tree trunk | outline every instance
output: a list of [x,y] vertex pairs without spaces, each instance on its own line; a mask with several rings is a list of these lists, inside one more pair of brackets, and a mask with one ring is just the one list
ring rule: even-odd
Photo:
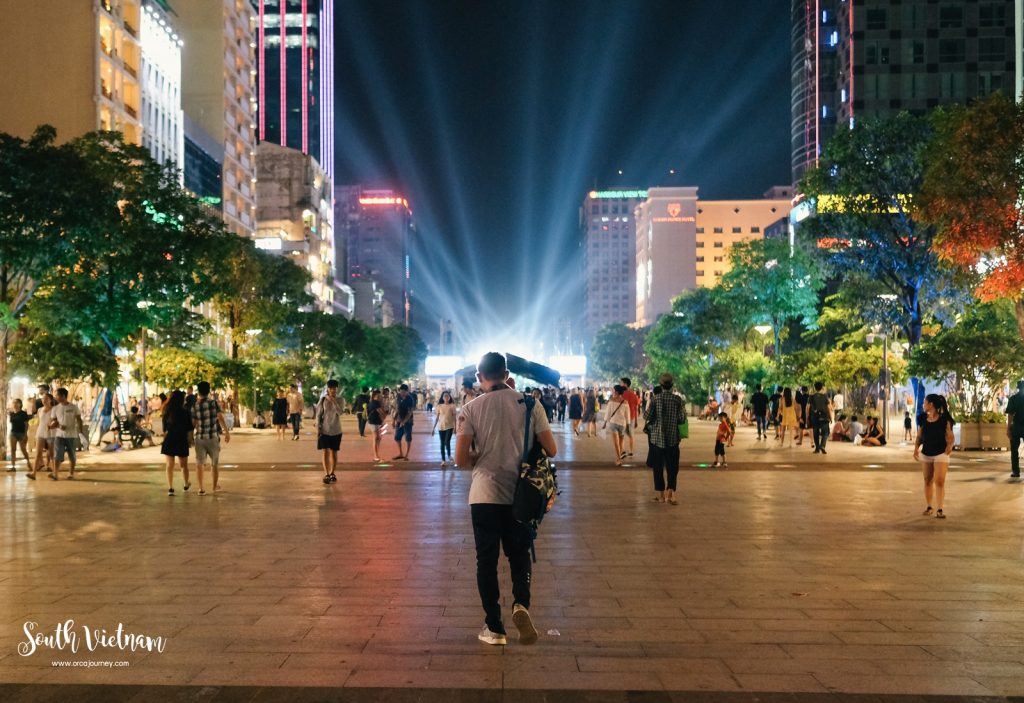
[[1019,334],[1022,340],[1024,340],[1024,297],[1019,297],[1014,302],[1014,312],[1018,327]]

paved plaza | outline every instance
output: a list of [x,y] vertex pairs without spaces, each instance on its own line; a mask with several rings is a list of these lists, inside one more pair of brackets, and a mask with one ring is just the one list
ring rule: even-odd
[[[754,701],[782,692],[819,700],[878,701],[867,694],[1024,696],[1024,485],[1008,480],[1007,453],[957,453],[948,485],[947,520],[923,517],[920,479],[908,447],[869,448],[830,445],[828,457],[814,456],[807,444],[798,450],[766,448],[745,427],[730,452],[728,471],[702,468],[711,459],[714,425],[694,422],[692,439],[684,443],[679,506],[652,503],[642,434],[633,466],[614,468],[608,439],[571,438],[559,427],[561,497],[538,540],[532,613],[542,637],[535,646],[488,647],[475,639],[484,618],[476,594],[474,549],[468,508],[469,471],[439,468],[436,442],[422,416],[411,461],[372,467],[369,444],[347,426],[337,485],[322,485],[312,438],[278,443],[270,432],[239,431],[224,451],[223,493],[201,497],[192,491],[167,497],[157,449],[89,454],[76,481],[26,481],[23,471],[0,476],[3,527],[0,546],[0,698],[7,700],[462,700]],[[116,631],[121,622],[126,633],[163,638],[163,651],[128,651],[102,645],[89,652],[81,629]],[[55,647],[54,628],[72,619],[79,652]],[[23,657],[27,621],[51,639]],[[506,567],[502,567],[506,618],[511,606]],[[396,454],[389,436],[382,456]]]

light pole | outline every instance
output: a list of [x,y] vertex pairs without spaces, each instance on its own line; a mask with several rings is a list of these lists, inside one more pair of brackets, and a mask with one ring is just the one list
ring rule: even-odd
[[[256,376],[254,373],[253,382],[253,403],[252,410],[254,420],[257,413],[257,387]],[[249,338],[252,341],[262,333],[263,329],[248,329],[244,332]]]

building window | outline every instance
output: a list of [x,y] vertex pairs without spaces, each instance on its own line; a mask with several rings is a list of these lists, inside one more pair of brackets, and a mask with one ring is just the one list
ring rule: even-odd
[[724,261],[724,257],[722,256],[716,256],[713,258],[714,262],[722,262]]
[[866,15],[866,24],[868,30],[882,30],[886,28],[887,22],[887,13],[886,9],[868,9]]
[[696,269],[696,274],[699,278],[700,277],[704,276],[704,271],[699,269],[697,271]]
[[962,63],[965,59],[965,44],[964,39],[940,39],[939,44],[939,61],[950,63]]
[[1006,56],[1005,39],[1000,37],[984,37],[979,39],[979,61],[996,62],[1001,62],[1006,60]]
[[723,228],[721,227],[714,227],[713,230],[714,233],[719,234],[723,233]]
[[740,227],[733,227],[732,229],[732,233],[737,234],[743,233],[742,232],[742,228]]
[[704,228],[702,227],[697,227],[696,229],[696,233],[699,234],[703,234],[704,232]]
[[963,14],[963,7],[959,5],[948,5],[940,8],[939,15],[939,24],[940,28],[962,28],[964,23]]
[[949,72],[940,74],[940,97],[944,99],[965,99],[965,77],[963,73],[959,72]]
[[714,276],[719,277],[723,275],[723,273],[721,270],[717,270],[715,271],[714,272]]
[[881,45],[877,42],[869,42],[866,47],[866,64],[871,65],[885,65],[890,63],[890,50],[889,46]]
[[761,230],[760,227],[755,226],[750,228],[751,233],[760,233]]
[[718,242],[714,242],[713,247],[716,248],[722,248],[724,247],[723,242],[719,241]]
[[699,263],[703,263],[704,261],[704,256],[698,256],[697,258],[696,256],[696,261]]
[[703,241],[700,241],[696,242],[696,248],[704,248],[705,243]]
[[912,99],[923,97],[922,91],[923,87],[923,76],[920,74],[907,73],[902,75],[902,97]]
[[923,64],[925,60],[925,42],[915,40],[904,42],[904,48],[905,54],[904,63],[913,64]]
[[910,30],[919,30],[925,28],[926,16],[926,8],[915,3],[913,4],[904,5],[903,12],[903,29]]
[[1004,4],[999,4],[987,3],[981,5],[979,9],[979,25],[982,27],[1003,27],[1006,23],[1006,8]]
[[978,93],[979,97],[984,97],[1001,89],[1003,74],[992,72],[982,72],[978,74]]

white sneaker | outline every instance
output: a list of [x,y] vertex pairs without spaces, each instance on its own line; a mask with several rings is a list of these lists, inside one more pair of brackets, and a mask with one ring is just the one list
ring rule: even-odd
[[519,604],[515,604],[513,610],[513,622],[516,626],[519,632],[519,644],[528,645],[535,643],[538,638],[538,633],[532,622],[532,619],[527,609]]
[[494,633],[485,625],[479,633],[478,635],[478,639],[483,642],[490,645],[507,645],[507,639],[505,634]]

